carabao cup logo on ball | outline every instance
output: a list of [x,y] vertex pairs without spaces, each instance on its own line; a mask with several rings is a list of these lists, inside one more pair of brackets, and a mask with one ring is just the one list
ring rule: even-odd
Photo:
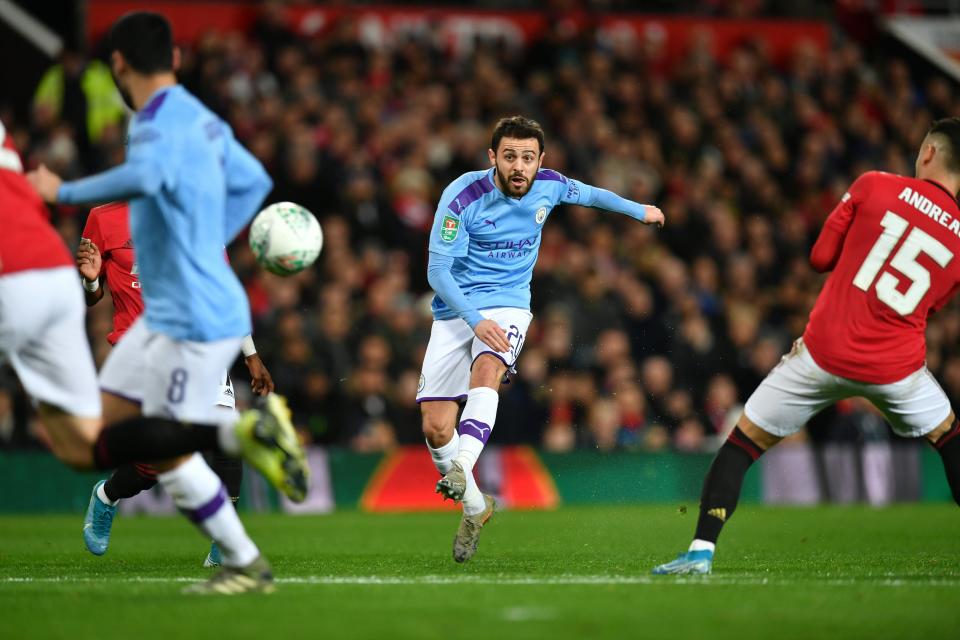
[[249,237],[249,244],[258,262],[267,270],[278,275],[287,276],[300,272],[313,264],[322,250],[323,236],[319,223],[312,213],[298,204],[289,202],[281,202],[270,205],[257,214],[251,226]]

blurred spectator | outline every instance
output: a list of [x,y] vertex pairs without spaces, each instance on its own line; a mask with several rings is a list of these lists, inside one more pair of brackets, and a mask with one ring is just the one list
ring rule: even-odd
[[108,159],[97,153],[98,146],[106,142],[116,143],[121,137],[120,127],[125,117],[125,110],[109,69],[105,63],[95,59],[91,60],[78,51],[66,47],[60,55],[60,60],[43,75],[33,98],[33,123],[35,134],[40,138],[47,138],[47,164],[70,176],[77,176],[79,167],[71,161],[69,147],[76,145],[85,169],[90,170],[106,166]]

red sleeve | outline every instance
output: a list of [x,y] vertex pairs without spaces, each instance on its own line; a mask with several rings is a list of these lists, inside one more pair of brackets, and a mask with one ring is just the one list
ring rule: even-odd
[[95,208],[90,211],[83,231],[81,237],[92,241],[98,248],[103,255],[104,250],[104,242],[102,232],[100,226],[100,218],[98,214],[98,209]]
[[845,237],[852,221],[858,204],[864,201],[868,193],[873,174],[872,172],[863,175],[856,180],[842,199],[828,217],[818,238],[811,251],[810,258],[811,265],[816,271],[821,273],[832,270],[835,266],[839,258]]

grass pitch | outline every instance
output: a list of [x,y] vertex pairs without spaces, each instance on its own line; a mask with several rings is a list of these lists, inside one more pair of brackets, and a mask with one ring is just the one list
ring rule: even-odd
[[449,554],[457,518],[448,514],[380,515],[346,512],[324,517],[246,516],[248,528],[272,562],[280,583],[276,595],[203,598],[179,595],[181,586],[209,574],[200,566],[207,550],[204,540],[181,518],[117,518],[109,554],[99,559],[84,551],[80,533],[82,516],[0,517],[0,638],[144,638],[233,640],[239,638],[440,638],[445,639],[582,638],[858,638],[960,638],[960,513],[954,505],[859,508],[801,509],[742,507],[724,533],[712,576],[700,579],[649,576],[651,566],[670,559],[688,544],[696,516],[668,506],[563,508],[555,512],[500,512],[485,531],[478,554],[467,565],[455,565]]

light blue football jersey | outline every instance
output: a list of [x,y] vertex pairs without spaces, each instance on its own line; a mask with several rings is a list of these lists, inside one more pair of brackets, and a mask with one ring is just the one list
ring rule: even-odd
[[[530,284],[540,245],[542,228],[554,207],[560,203],[580,204],[584,206],[605,206],[642,220],[644,213],[643,206],[548,169],[540,169],[529,191],[519,200],[506,195],[494,184],[494,168],[484,171],[468,172],[451,183],[442,194],[430,235],[429,251],[454,258],[452,273],[455,281],[469,302],[477,309],[500,307],[530,308]],[[432,303],[434,318],[438,320],[452,319],[458,316],[437,294]]]
[[180,85],[159,89],[130,122],[127,163],[102,174],[62,186],[58,197],[65,201],[99,201],[129,198],[131,236],[136,254],[148,328],[177,339],[203,342],[247,335],[251,332],[249,304],[244,289],[226,259],[224,247],[249,223],[273,184],[260,163],[235,140],[231,128]]

